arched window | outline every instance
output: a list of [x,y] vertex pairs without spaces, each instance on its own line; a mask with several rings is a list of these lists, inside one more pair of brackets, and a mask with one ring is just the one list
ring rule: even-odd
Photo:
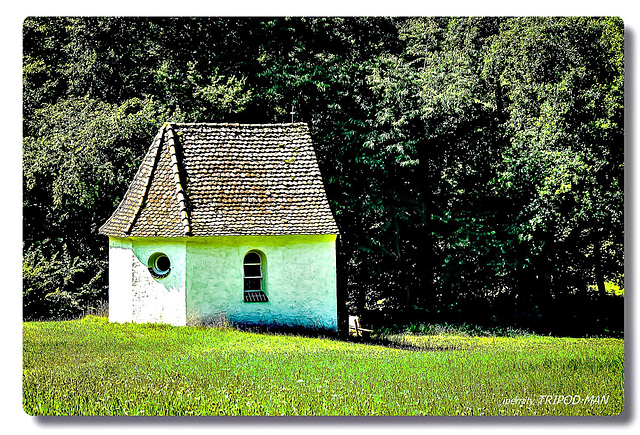
[[263,258],[259,253],[252,251],[245,255],[243,263],[244,298],[244,302],[268,302],[268,298],[264,290]]

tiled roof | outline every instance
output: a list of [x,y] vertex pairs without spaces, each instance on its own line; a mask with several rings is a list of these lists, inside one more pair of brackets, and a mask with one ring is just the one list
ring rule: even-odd
[[100,229],[100,234],[115,237],[169,237],[247,235],[339,234],[328,203],[308,128],[305,123],[290,124],[165,124],[157,134],[127,192],[115,212]]

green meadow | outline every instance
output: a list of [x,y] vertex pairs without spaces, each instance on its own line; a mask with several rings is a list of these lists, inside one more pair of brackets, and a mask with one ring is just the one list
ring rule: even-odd
[[51,322],[24,322],[23,327],[23,408],[30,415],[316,415],[322,416],[415,415],[617,415],[624,409],[624,341],[619,339],[599,338],[564,338],[527,335],[514,337],[468,336],[443,332],[429,335],[407,334],[387,336],[388,346],[286,334],[249,332],[231,328],[175,327],[162,325],[110,324],[103,318],[90,316],[82,320]]

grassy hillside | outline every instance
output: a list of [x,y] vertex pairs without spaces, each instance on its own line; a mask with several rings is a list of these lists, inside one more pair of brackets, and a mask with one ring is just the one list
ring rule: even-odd
[[464,337],[441,334],[428,336],[402,336],[401,340],[412,345],[413,350],[298,336],[255,333],[228,329],[122,324],[108,324],[104,318],[90,317],[83,320],[60,322],[24,323],[23,402],[25,411],[32,415],[617,415],[624,407],[624,343],[617,339],[576,339],[531,336],[515,337]]

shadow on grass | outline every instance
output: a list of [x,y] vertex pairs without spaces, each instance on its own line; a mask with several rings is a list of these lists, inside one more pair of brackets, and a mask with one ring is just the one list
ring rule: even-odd
[[[230,326],[237,330],[248,332],[286,336],[294,336],[319,339],[327,339],[347,343],[354,343],[367,345],[380,346],[388,348],[423,352],[426,351],[433,351],[433,349],[423,347],[390,339],[384,336],[373,335],[366,333],[360,336],[324,329],[316,329],[302,326],[268,325],[244,324],[236,324]],[[446,349],[436,349],[440,351]]]

